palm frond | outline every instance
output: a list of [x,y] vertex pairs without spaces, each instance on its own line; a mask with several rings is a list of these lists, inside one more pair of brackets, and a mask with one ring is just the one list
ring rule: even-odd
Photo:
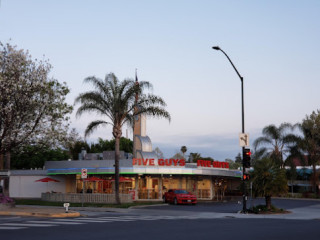
[[149,107],[141,109],[139,112],[142,114],[145,114],[146,116],[150,116],[158,118],[164,118],[171,122],[171,115],[163,108],[162,108],[155,106],[149,106]]
[[108,125],[108,124],[112,125],[111,123],[101,120],[98,120],[91,122],[87,127],[85,131],[85,137],[89,136],[90,134],[100,126],[103,125]]
[[274,139],[278,139],[280,138],[280,134],[276,126],[272,124],[270,125],[269,125],[263,128],[262,132],[263,134],[264,135],[269,138]]
[[262,145],[264,145],[268,144],[272,145],[273,143],[271,139],[267,137],[260,137],[258,138],[254,141],[253,145],[255,149]]

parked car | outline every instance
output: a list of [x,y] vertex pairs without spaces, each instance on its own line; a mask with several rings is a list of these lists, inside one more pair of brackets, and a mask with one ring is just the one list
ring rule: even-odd
[[169,189],[168,192],[165,193],[163,197],[163,201],[166,203],[181,204],[191,204],[195,205],[197,203],[197,199],[195,195],[185,190],[181,189]]

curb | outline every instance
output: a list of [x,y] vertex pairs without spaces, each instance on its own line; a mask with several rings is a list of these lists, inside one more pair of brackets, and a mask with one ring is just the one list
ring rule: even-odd
[[44,217],[60,218],[71,217],[80,217],[80,213],[78,212],[59,213],[50,213],[32,212],[26,212],[20,211],[22,212],[16,211],[0,211],[0,215],[13,216],[27,216]]

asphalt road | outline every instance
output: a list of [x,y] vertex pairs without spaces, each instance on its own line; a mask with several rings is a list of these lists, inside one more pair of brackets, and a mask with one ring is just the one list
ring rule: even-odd
[[[102,239],[119,240],[137,239],[142,240],[187,239],[185,240],[198,239],[233,239],[241,240],[256,239],[263,240],[288,239],[292,240],[309,239],[307,240],[319,239],[319,232],[320,220],[306,220],[302,221],[292,220],[260,219],[208,219],[180,220],[177,219],[173,220],[122,221],[110,222],[90,222],[77,225],[63,225],[35,227],[28,227],[23,229],[13,230],[0,230],[1,239],[9,239],[18,240],[22,239],[29,240],[64,240],[68,240],[72,239],[83,240],[93,239],[98,240]],[[47,219],[37,221],[43,221],[43,224],[47,223]]]
[[[242,210],[242,202],[237,202],[199,202],[196,206],[190,205],[174,205],[170,204],[166,206],[148,206],[147,209],[151,209],[174,210],[188,211],[197,212],[207,212],[230,213],[236,213]],[[283,199],[273,198],[271,204],[279,208],[288,209],[298,208],[307,206],[316,205],[320,203],[319,201],[310,200],[288,199]],[[255,199],[249,199],[247,202],[247,208],[254,206],[261,205],[259,204],[265,205],[265,200],[262,198]]]
[[312,218],[312,220],[252,218],[248,215],[243,218],[237,218],[235,214],[227,214],[222,217],[216,218],[211,214],[214,217],[206,218],[203,212],[226,212],[226,210],[233,213],[239,209],[241,209],[241,205],[234,202],[222,203],[201,203],[195,206],[176,206],[172,205],[154,206],[127,212],[83,212],[89,215],[78,218],[54,218],[18,217],[0,216],[0,233],[1,239],[24,240],[74,240],[86,240],[90,239],[99,240],[125,240],[129,239],[150,240],[154,240],[181,239],[185,240],[204,239],[243,240],[256,239],[261,240],[288,239],[292,240],[309,239],[307,240],[319,239],[320,216],[319,205],[319,201],[290,200],[278,199],[274,199],[274,204],[278,207],[290,209],[303,209],[307,208],[314,209],[319,212],[319,217]]

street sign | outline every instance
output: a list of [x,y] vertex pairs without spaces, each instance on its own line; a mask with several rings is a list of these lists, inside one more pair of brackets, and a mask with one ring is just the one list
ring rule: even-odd
[[240,147],[249,147],[249,134],[245,133],[240,133],[239,136],[239,143]]
[[82,179],[87,178],[87,169],[83,168],[82,170],[81,168],[81,177]]

